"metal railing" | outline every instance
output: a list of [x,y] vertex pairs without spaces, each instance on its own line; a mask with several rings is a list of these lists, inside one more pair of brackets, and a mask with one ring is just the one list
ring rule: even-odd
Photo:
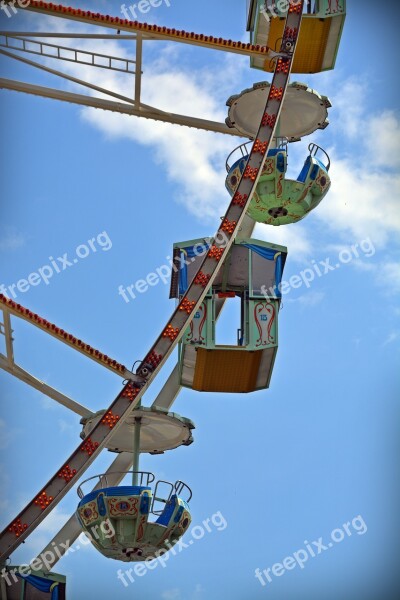
[[[229,155],[226,160],[226,170],[228,174],[233,165],[241,158],[246,158],[249,156],[253,142],[247,142],[240,145],[233,150]],[[230,164],[230,159],[235,155],[234,159],[232,160],[232,164]]]
[[46,42],[29,39],[9,33],[0,33],[0,47],[37,55],[45,57],[54,58],[83,65],[97,67],[129,74],[135,74],[135,61],[128,59],[110,55],[91,52],[66,46],[62,46]]
[[[188,485],[180,480],[173,483],[163,480],[158,480],[155,485],[150,510],[150,512],[156,516],[160,516],[173,495],[177,495],[189,504],[192,497],[192,490]],[[155,480],[155,476],[152,472],[136,471],[114,471],[107,474],[102,474],[93,476],[83,481],[78,488],[77,491],[79,498],[82,499],[91,492],[84,493],[83,486],[90,481],[97,480],[97,483],[93,491],[111,487],[109,480],[110,476],[123,475],[123,476],[136,474],[138,477],[138,484],[140,487],[145,486],[150,486]],[[158,491],[161,484],[168,486],[168,493],[163,495]],[[155,508],[156,501],[162,504],[162,508]]]
[[[167,503],[168,503],[173,495],[178,495],[176,496],[182,497],[182,492],[186,491],[187,498],[183,498],[188,504],[192,497],[192,492],[188,485],[183,482],[179,480],[174,483],[168,482],[163,480],[159,480],[156,484],[154,491],[154,495],[152,501],[151,508],[150,512],[156,516],[160,516],[163,512]],[[159,484],[163,484],[169,486],[169,492],[165,498],[158,495],[158,488]],[[162,504],[162,508],[155,508],[155,503],[158,502]]]
[[177,494],[180,498],[182,495],[182,493],[185,489],[188,493],[188,498],[185,500],[183,497],[182,499],[189,503],[192,497],[192,491],[190,487],[186,484],[183,482],[179,480],[177,480],[174,485],[174,489],[176,496]]
[[309,152],[309,156],[312,157],[317,158],[318,151],[322,153],[326,159],[327,164],[326,164],[322,161],[319,159],[321,163],[325,166],[326,170],[329,171],[331,164],[330,158],[326,151],[321,147],[314,143],[310,143],[308,147]]
[[289,138],[281,136],[276,138],[276,148],[277,148],[284,150],[287,154],[288,150]]

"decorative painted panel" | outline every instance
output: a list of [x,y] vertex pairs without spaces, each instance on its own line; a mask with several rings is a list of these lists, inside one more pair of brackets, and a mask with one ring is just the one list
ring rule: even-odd
[[86,504],[79,508],[79,514],[82,521],[85,526],[87,526],[99,519],[99,514],[97,508],[97,501],[93,501]]
[[115,517],[120,517],[137,516],[138,512],[139,497],[132,496],[130,497],[108,497],[108,503],[110,516]]
[[207,301],[204,301],[196,313],[188,329],[185,334],[183,339],[184,343],[189,344],[196,344],[203,345],[207,344],[207,315],[208,317]]
[[250,346],[254,349],[264,349],[264,348],[276,346],[278,341],[277,337],[278,305],[276,301],[265,300],[263,301],[250,301],[249,306],[250,334]]

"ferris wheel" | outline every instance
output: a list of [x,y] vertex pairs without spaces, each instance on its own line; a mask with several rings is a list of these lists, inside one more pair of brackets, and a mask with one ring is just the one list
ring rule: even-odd
[[[84,95],[0,77],[0,88],[130,115],[249,139],[232,150],[226,161],[226,190],[232,199],[213,236],[174,243],[170,293],[177,306],[134,371],[1,293],[2,320],[0,332],[5,338],[6,354],[0,356],[1,368],[81,416],[82,431],[75,451],[62,463],[54,475],[0,534],[0,567],[11,576],[0,581],[3,600],[13,600],[23,587],[26,599],[34,588],[35,598],[65,598],[65,579],[50,572],[63,553],[44,564],[38,556],[37,569],[26,578],[9,565],[10,557],[79,480],[77,510],[46,548],[65,539],[74,541],[84,530],[97,550],[108,558],[126,562],[144,561],[170,550],[190,528],[192,491],[188,482],[158,480],[153,472],[141,471],[139,462],[141,453],[159,454],[193,442],[193,421],[169,411],[183,386],[200,392],[248,393],[269,387],[278,348],[278,328],[282,278],[288,248],[251,238],[255,222],[278,227],[302,220],[323,201],[330,188],[330,158],[323,148],[312,142],[297,180],[287,178],[287,160],[290,144],[328,126],[329,99],[304,83],[290,82],[291,73],[315,73],[334,68],[346,13],[345,0],[334,2],[326,0],[278,3],[252,0],[248,3],[249,44],[109,16],[41,1],[33,0],[21,9],[104,28],[113,33],[0,32],[0,55],[59,77],[102,95]],[[143,44],[157,40],[181,43],[249,56],[251,67],[273,75],[271,81],[262,81],[228,99],[226,123],[166,112],[141,102]],[[123,388],[109,406],[95,413],[35,377],[17,364],[14,357],[12,319],[22,319],[121,377]],[[52,68],[37,60],[48,57],[134,76],[134,96],[130,98]],[[223,305],[230,298],[240,298],[241,324],[234,347],[216,344],[217,321]],[[78,49],[76,44],[81,40],[114,39],[135,44],[135,60]],[[151,406],[144,406],[144,396],[177,346],[179,360]],[[118,454],[107,472],[82,481],[85,472],[105,448]],[[63,38],[69,41],[68,47],[53,43]],[[4,4],[12,12],[15,1]]]

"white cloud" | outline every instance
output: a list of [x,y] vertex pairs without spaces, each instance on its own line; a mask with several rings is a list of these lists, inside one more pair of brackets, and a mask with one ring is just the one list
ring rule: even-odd
[[200,583],[197,583],[195,587],[195,589],[192,596],[192,600],[197,600],[203,597],[204,592],[205,594],[205,590],[203,587]]
[[[83,119],[111,138],[124,138],[152,148],[154,162],[166,171],[168,177],[177,187],[175,201],[184,205],[187,210],[199,219],[215,224],[215,220],[224,213],[230,199],[224,185],[226,156],[242,141],[233,137],[155,121],[88,108],[82,108],[81,112]],[[213,66],[192,70],[184,65],[187,60],[188,49],[176,44],[166,45],[157,41],[157,45],[146,43],[146,61],[142,83],[141,97],[143,102],[160,110],[206,119],[223,123],[226,116],[225,100],[232,92],[232,82],[240,78],[242,72],[247,66],[247,60],[241,57],[219,54]],[[128,97],[132,97],[132,78],[120,73],[69,63],[65,63],[63,70],[81,79],[93,82],[98,86]],[[119,56],[126,55],[127,47],[118,41],[87,41],[79,40],[79,48]],[[82,94],[82,87],[73,83],[66,83],[67,88]],[[86,93],[110,99],[103,94],[85,89]],[[56,23],[57,30],[65,30],[65,24]],[[47,59],[46,63],[54,67],[53,59]]]
[[51,535],[55,535],[64,525],[71,516],[69,513],[63,513],[58,505],[43,521],[38,527],[37,531]]
[[[162,592],[161,596],[162,600],[179,600],[183,599],[182,592],[179,588],[173,588]],[[197,583],[194,590],[190,596],[191,600],[198,600],[203,597],[205,591],[203,587],[200,583]]]
[[371,83],[354,77],[343,82],[336,81],[336,86],[340,91],[332,96],[334,124],[333,135],[337,141],[331,152],[331,170],[332,186],[327,196],[315,212],[315,215],[340,237],[352,235],[355,242],[369,235],[376,246],[385,247],[393,237],[400,232],[400,174],[394,170],[400,165],[400,119],[393,111],[384,110],[380,113],[370,113],[367,98]]
[[[320,223],[340,241],[344,238],[354,244],[369,236],[377,247],[385,247],[400,230],[400,212],[399,208],[400,174],[387,172],[399,164],[400,151],[400,120],[394,112],[385,110],[380,114],[370,114],[367,99],[370,82],[355,77],[344,81],[336,77],[336,89],[340,91],[332,96],[334,124],[331,128],[336,144],[331,150],[332,166],[331,171],[332,187],[327,196],[313,214],[313,227],[309,227],[310,217],[300,224],[278,227],[256,226],[255,236],[283,245],[288,246],[290,259],[301,261],[311,256],[322,229]],[[225,211],[229,198],[224,186],[225,174],[224,165],[227,154],[241,141],[222,135],[84,107],[81,111],[84,120],[111,138],[125,138],[152,149],[155,164],[166,172],[168,177],[175,187],[175,200],[184,206],[187,211],[203,222],[214,224]],[[190,69],[190,50],[178,44],[161,44],[156,46],[148,44],[142,90],[142,98],[145,103],[167,111],[222,121],[226,115],[225,101],[228,96],[239,91],[243,73],[248,73],[248,62],[246,58],[220,54],[205,68]],[[67,63],[64,69],[86,80],[94,79],[96,84],[128,96],[132,95],[132,80],[121,74]],[[122,56],[126,53],[126,48],[120,41],[79,41],[81,48]],[[299,158],[300,148],[292,147],[291,152],[291,164]],[[56,27],[63,31],[69,25],[55,20]],[[83,91],[74,84],[67,84],[69,89]],[[331,74],[328,82],[333,86]]]
[[337,116],[335,122],[335,127],[339,128],[342,133],[347,137],[354,139],[359,137],[360,133],[360,122],[362,121],[366,103],[365,101],[368,91],[368,87],[365,81],[361,81],[357,78],[351,78],[344,82],[337,82],[336,86],[339,92],[332,96],[332,101],[333,109]]
[[367,142],[373,156],[373,161],[374,167],[378,165],[385,168],[398,168],[400,165],[400,124],[399,120],[393,111],[384,111],[382,114],[371,119],[367,123]]
[[[388,177],[387,168],[395,166],[399,156],[396,134],[400,127],[397,117],[391,112],[373,116],[364,125],[366,84],[351,80],[344,84],[345,91],[336,100],[340,126],[352,145],[357,139],[365,150],[365,155],[346,157],[336,148],[332,149],[331,190],[314,214],[315,222],[322,222],[335,236],[357,243],[369,237],[377,248],[386,246],[393,235],[400,232],[400,211],[397,204],[400,193],[400,176],[395,174]],[[155,148],[154,160],[166,170],[169,178],[177,185],[176,200],[199,219],[211,222],[223,214],[229,200],[224,188],[225,173],[223,167],[226,156],[232,147],[232,140],[219,135],[145,120],[128,121],[129,117],[84,109],[83,118],[112,137],[127,137],[139,143]],[[165,71],[165,57],[161,56],[152,66],[146,89],[146,102],[165,109],[173,105],[175,111],[222,121],[221,99],[215,92],[215,75],[211,69],[207,71],[209,85],[205,86],[203,80],[196,75],[176,71],[158,72],[161,66]],[[310,257],[315,250],[318,226],[315,233],[308,227],[309,219],[303,223],[279,227],[256,225],[254,237],[289,247],[289,259],[301,262]],[[374,269],[363,260],[354,260],[354,266],[369,271]],[[371,146],[379,158],[371,162]],[[181,92],[174,102],[178,85]],[[220,85],[227,84],[223,76]],[[295,148],[295,158],[301,150]]]
[[313,250],[313,246],[309,234],[306,230],[305,226],[301,224],[295,224],[291,225],[274,227],[261,224],[257,224],[255,228],[253,236],[258,239],[285,246],[288,248],[289,258],[302,263],[306,258],[310,256]]
[[0,420],[0,449],[5,449],[9,444],[11,440],[11,436],[7,426],[5,422],[2,420]]
[[13,228],[8,228],[0,234],[0,251],[13,251],[19,249],[25,245],[25,239],[22,233],[18,232]]
[[[357,156],[346,157],[337,147],[332,150],[332,188],[314,214],[332,231],[342,237],[351,235],[355,242],[369,236],[377,246],[384,247],[394,233],[400,233],[400,212],[398,208],[400,193],[400,175],[387,175],[387,168],[395,166],[399,159],[399,121],[394,113],[388,112],[370,117],[365,123],[364,85],[350,80],[344,86],[347,94],[341,94],[337,108],[340,115],[340,125],[346,132],[346,136],[358,141],[363,149]],[[130,138],[139,143],[155,147],[155,160],[165,168],[169,177],[178,187],[176,199],[198,218],[210,220],[220,217],[227,205],[228,197],[224,189],[224,160],[232,146],[232,140],[219,135],[145,120],[137,120],[131,125],[126,117],[84,108],[84,117],[109,135]],[[176,111],[222,120],[221,99],[213,90],[214,74],[209,70],[209,88],[197,75],[174,71],[157,73],[158,66],[152,65],[146,88],[146,102],[164,108],[174,105]],[[303,223],[292,226],[268,228],[268,240],[289,247],[293,259],[302,260],[311,253],[314,237]],[[257,225],[257,235],[265,239],[266,229]],[[371,148],[374,148],[373,156],[379,157],[371,161]],[[176,99],[176,87],[182,90]]]
[[377,272],[377,280],[381,286],[384,291],[391,293],[396,294],[400,293],[400,262],[386,262],[380,266]]
[[[318,305],[324,300],[325,296],[325,292],[314,292],[310,291],[294,299],[290,298],[286,298],[286,302],[291,303],[298,303],[302,309],[305,308],[312,308]],[[285,303],[285,298],[284,301]]]
[[77,430],[76,427],[76,423],[72,423],[68,422],[64,419],[58,419],[58,424],[60,433],[63,434],[71,434],[76,435]]
[[400,339],[400,331],[396,330],[398,331],[394,331],[390,332],[383,344],[383,347],[393,343],[399,339]]
[[354,142],[358,141],[363,143],[365,156],[370,160],[372,170],[377,167],[394,168],[400,166],[400,123],[397,115],[392,110],[384,110],[378,114],[368,114],[366,98],[373,83],[353,77],[341,84],[337,81],[336,86],[340,91],[332,97],[333,106],[332,110],[335,117],[335,130]]
[[[226,157],[233,144],[217,134],[193,130],[164,123],[155,123],[144,119],[134,120],[126,116],[114,114],[101,113],[92,109],[84,109],[84,118],[89,122],[108,134],[113,136],[129,138],[142,144],[154,147],[154,157],[156,162],[166,169],[169,179],[178,185],[178,192],[175,199],[184,205],[188,211],[200,219],[212,222],[224,213],[229,201],[229,196],[223,185],[225,176],[224,167]],[[167,80],[169,86],[174,86],[174,77]]]
[[[185,206],[188,211],[203,221],[208,220],[212,222],[224,213],[229,201],[229,196],[224,186],[226,157],[240,141],[228,136],[160,122],[85,108],[82,112],[83,118],[109,136],[115,138],[127,138],[142,145],[151,147],[154,151],[154,161],[167,172],[168,178],[177,185],[176,200]],[[176,60],[172,61],[168,50],[159,55],[157,59],[147,66],[143,84],[142,98],[145,103],[165,111],[223,122],[225,117],[225,104],[228,86],[232,76],[232,64],[230,60],[220,62],[213,68],[190,72],[179,69],[173,65],[180,63]],[[121,79],[109,74],[101,74],[98,80],[98,84],[123,93]],[[174,49],[175,56],[180,54]]]
[[29,551],[29,560],[38,555],[51,541],[51,540],[64,525],[71,516],[70,514],[63,512],[57,505],[37,528],[32,536],[29,536],[25,542],[24,551],[28,553]]
[[376,264],[365,262],[365,259],[361,258],[353,260],[350,264],[349,262],[349,266],[354,267],[356,270],[366,272],[372,273],[376,273],[377,269],[379,268]]
[[3,450],[8,447],[18,433],[18,431],[14,429],[10,429],[7,424],[4,420],[0,419],[0,450]]
[[45,410],[54,410],[56,409],[58,405],[56,401],[49,397],[44,395],[40,392],[39,391],[40,396],[40,400],[41,408]]
[[332,186],[326,198],[316,210],[316,217],[325,223],[329,228],[343,236],[353,236],[354,242],[358,242],[365,238],[369,237],[376,246],[385,247],[392,235],[400,233],[400,212],[399,208],[400,188],[400,175],[388,175],[384,172],[372,169],[369,162],[364,163],[362,159],[341,159],[335,156],[332,160],[332,167],[330,172],[332,179]]
[[162,600],[179,600],[182,598],[181,591],[179,588],[174,588],[169,590],[165,590],[161,595]]

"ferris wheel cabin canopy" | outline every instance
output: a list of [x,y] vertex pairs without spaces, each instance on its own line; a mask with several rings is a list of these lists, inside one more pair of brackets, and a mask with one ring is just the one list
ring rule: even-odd
[[[287,254],[287,248],[252,239],[236,239],[214,282],[210,291],[199,308],[181,340],[179,347],[179,361],[180,365],[179,380],[181,385],[198,391],[232,393],[247,393],[269,387],[278,347],[278,316],[281,299],[281,288],[282,276]],[[172,273],[171,296],[182,298],[194,276],[205,252],[210,251],[210,246],[201,239],[174,244],[174,262],[176,266]],[[218,299],[240,297],[241,314],[237,345],[220,345],[216,343],[216,304]]]
[[[346,0],[310,0],[303,5],[306,11],[303,15],[296,52],[293,63],[292,73],[316,73],[334,68],[342,34],[346,13]],[[262,46],[267,46],[273,50],[279,47],[284,32],[285,18],[289,5],[300,5],[298,0],[248,0],[248,12],[247,29],[250,33],[251,43]],[[263,57],[251,57],[251,67],[273,73],[275,66],[275,62]]]

